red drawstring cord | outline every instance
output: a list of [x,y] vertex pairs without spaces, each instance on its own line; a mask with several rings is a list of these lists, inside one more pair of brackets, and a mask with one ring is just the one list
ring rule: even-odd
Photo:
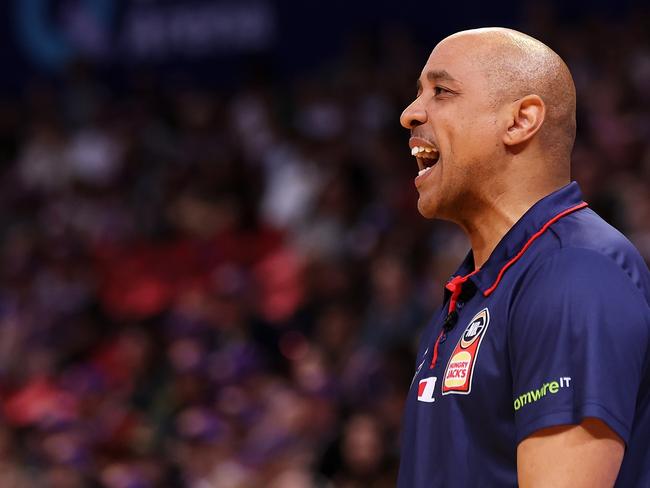
[[[455,276],[445,285],[446,289],[450,291],[451,295],[449,303],[448,314],[447,319],[456,309],[458,299],[462,291],[462,285],[473,275],[479,271],[479,268],[474,271],[464,276]],[[439,344],[445,332],[444,324],[443,327],[434,345],[432,359],[430,369],[434,367],[437,361]]]
[[451,279],[444,287],[451,292],[448,311],[449,314],[455,311],[457,302],[460,295],[462,291],[462,286],[470,277],[478,272],[480,268],[464,276],[456,276]]

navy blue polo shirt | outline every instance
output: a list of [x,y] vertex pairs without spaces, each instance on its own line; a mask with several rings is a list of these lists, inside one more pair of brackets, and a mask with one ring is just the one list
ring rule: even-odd
[[537,430],[551,426],[580,423],[586,416],[601,419],[627,443],[616,487],[650,486],[650,379],[648,357],[650,330],[650,271],[631,243],[584,204],[578,185],[573,182],[536,203],[501,240],[485,264],[475,272],[471,252],[446,287],[444,304],[423,333],[403,419],[402,448],[398,486],[403,488],[462,487],[504,487],[517,485],[516,449],[519,442]]

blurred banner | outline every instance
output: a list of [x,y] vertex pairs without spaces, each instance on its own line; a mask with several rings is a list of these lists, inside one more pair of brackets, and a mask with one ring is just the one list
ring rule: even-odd
[[13,11],[6,18],[13,18],[13,41],[30,64],[36,67],[56,71],[65,66],[70,60],[81,57],[87,60],[113,64],[125,64],[147,62],[163,63],[176,60],[203,61],[207,58],[225,54],[234,55],[266,49],[272,45],[276,30],[276,18],[270,3],[260,0],[223,2],[213,0],[173,1],[57,0],[15,0],[4,4],[6,9],[10,3]]
[[236,54],[265,49],[271,46],[276,31],[275,18],[271,5],[262,0],[228,2],[209,0],[171,1],[57,0],[14,0],[12,13],[15,39],[25,57],[35,66],[56,71],[72,59],[79,57],[89,60],[114,63],[165,62],[181,58],[199,61],[218,54]]

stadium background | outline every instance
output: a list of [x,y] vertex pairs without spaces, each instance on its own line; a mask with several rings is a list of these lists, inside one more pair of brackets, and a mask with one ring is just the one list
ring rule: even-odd
[[416,214],[415,168],[398,115],[415,94],[415,81],[430,49],[442,36],[462,28],[503,24],[533,34],[557,50],[571,66],[578,88],[578,132],[573,171],[592,207],[630,237],[648,261],[650,255],[650,18],[639,2],[590,1],[538,3],[432,2],[378,2],[202,1],[14,0],[0,5],[0,172],[0,487],[216,488],[390,487],[397,474],[401,405],[412,375],[417,334],[442,297],[442,285],[468,249],[464,237],[452,226],[424,221]]

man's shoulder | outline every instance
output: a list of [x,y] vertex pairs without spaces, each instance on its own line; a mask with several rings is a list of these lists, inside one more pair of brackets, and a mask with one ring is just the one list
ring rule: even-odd
[[594,280],[605,280],[615,282],[617,277],[625,277],[641,292],[648,304],[650,304],[650,272],[643,258],[633,244],[618,230],[588,208],[560,220],[551,228],[555,238],[555,245],[548,247],[538,255],[533,266],[547,275],[555,273],[558,281],[570,282],[573,276],[592,276]]
[[643,260],[633,244],[617,229],[603,219],[591,209],[586,208],[557,222],[552,228],[560,243],[560,247],[571,247],[581,249],[590,249],[604,255],[611,255],[615,253],[629,254],[636,259]]

